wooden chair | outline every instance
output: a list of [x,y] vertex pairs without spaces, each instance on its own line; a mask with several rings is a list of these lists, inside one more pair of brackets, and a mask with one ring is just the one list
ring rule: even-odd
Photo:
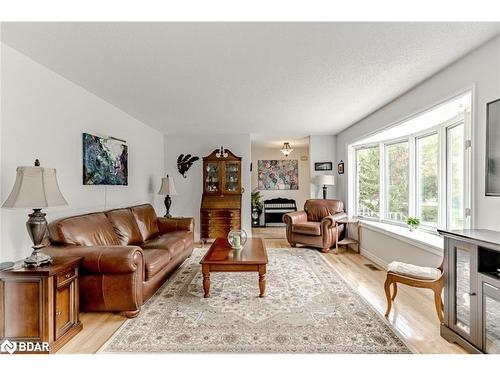
[[[391,310],[392,304],[397,294],[397,283],[408,285],[414,287],[431,289],[434,293],[434,301],[439,321],[442,323],[444,318],[444,307],[442,299],[442,291],[444,286],[443,261],[438,268],[423,267],[397,262],[393,262],[389,264],[387,275],[384,286],[387,302],[387,309],[385,315],[387,318]],[[391,298],[390,285],[393,284],[393,293]]]

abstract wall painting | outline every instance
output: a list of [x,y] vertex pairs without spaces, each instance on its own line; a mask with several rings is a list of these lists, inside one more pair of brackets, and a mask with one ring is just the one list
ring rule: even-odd
[[128,147],[124,143],[112,138],[104,138],[86,133],[83,133],[83,185],[128,185]]
[[298,160],[258,160],[258,190],[299,190],[298,171]]

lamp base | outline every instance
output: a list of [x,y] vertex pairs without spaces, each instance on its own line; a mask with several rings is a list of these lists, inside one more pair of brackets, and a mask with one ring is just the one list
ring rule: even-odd
[[325,184],[322,188],[323,194],[323,199],[327,199],[327,187]]
[[24,263],[25,267],[37,267],[46,264],[48,264],[52,263],[52,258],[48,255],[42,252],[41,253],[41,248],[40,248],[35,249],[34,247],[34,250],[31,255],[27,258],[25,258]]
[[42,243],[47,233],[47,222],[45,218],[45,213],[41,212],[41,209],[33,209],[33,212],[29,215],[29,219],[26,224],[27,229],[31,239],[32,239],[34,245],[32,254],[27,258],[24,261],[25,266],[30,267],[37,267],[44,264],[51,263],[52,259],[49,255],[45,254],[41,251],[44,246]]
[[173,216],[170,214],[171,200],[171,199],[169,195],[166,195],[164,202],[165,204],[166,210],[166,214],[163,216],[166,218],[170,218]]

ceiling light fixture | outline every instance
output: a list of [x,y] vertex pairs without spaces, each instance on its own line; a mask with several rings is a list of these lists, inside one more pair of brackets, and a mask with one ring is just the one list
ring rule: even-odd
[[281,151],[285,156],[286,158],[292,151],[293,153],[293,150],[290,145],[289,142],[284,142],[283,146],[281,150]]

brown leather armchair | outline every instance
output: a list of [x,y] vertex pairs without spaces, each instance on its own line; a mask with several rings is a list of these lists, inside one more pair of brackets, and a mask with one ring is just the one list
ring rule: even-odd
[[[330,199],[308,199],[304,205],[304,210],[285,214],[283,216],[283,220],[286,225],[286,231],[287,239],[291,246],[295,247],[297,243],[317,248],[320,248],[322,252],[328,252],[331,247],[336,244],[337,232],[336,221],[342,219],[347,218],[342,201]],[[340,225],[338,230],[343,231],[344,227]]]

